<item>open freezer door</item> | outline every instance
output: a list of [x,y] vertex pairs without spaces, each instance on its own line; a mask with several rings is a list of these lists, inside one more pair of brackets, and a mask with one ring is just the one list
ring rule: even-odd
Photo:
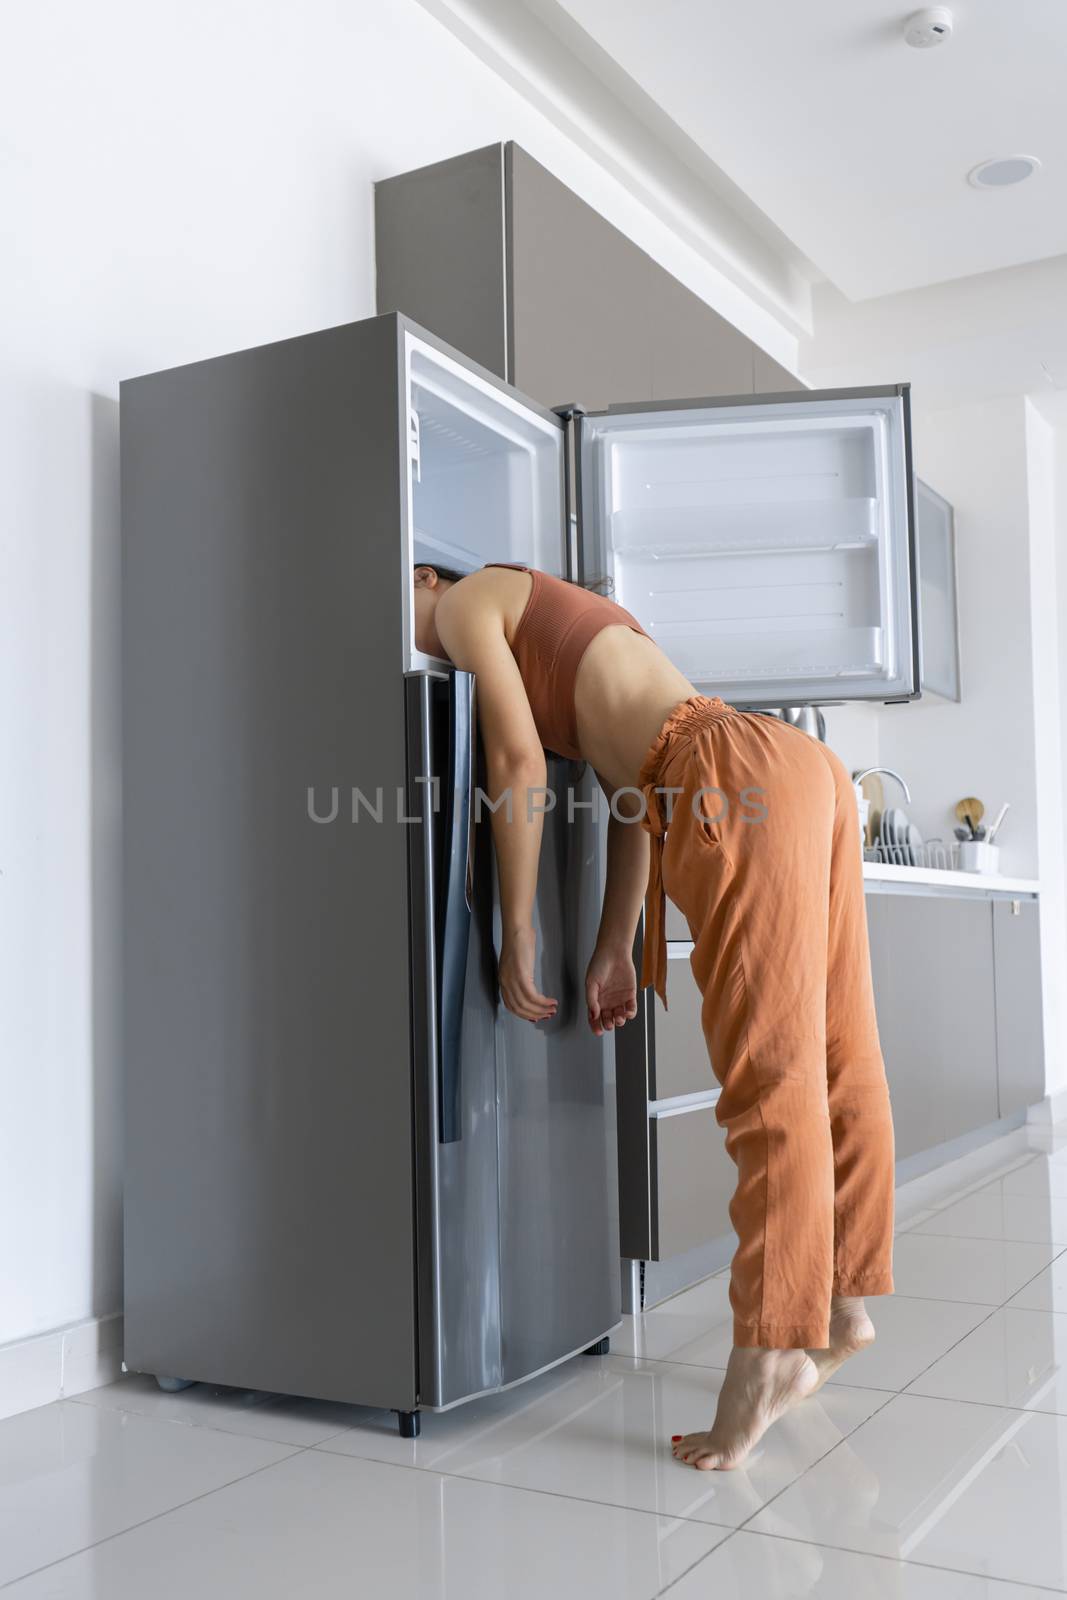
[[746,706],[912,698],[919,690],[915,541],[908,385],[622,406],[577,418],[578,491],[583,574],[612,577],[614,599],[631,611],[686,676],[701,689]]
[[445,663],[418,651],[414,636],[413,568],[419,562],[467,574],[490,562],[520,562],[558,576],[568,576],[569,547],[565,529],[564,426],[561,419],[407,320],[398,318],[401,340],[402,405],[406,458],[401,485],[401,559],[406,600],[404,619],[404,672],[433,670]]

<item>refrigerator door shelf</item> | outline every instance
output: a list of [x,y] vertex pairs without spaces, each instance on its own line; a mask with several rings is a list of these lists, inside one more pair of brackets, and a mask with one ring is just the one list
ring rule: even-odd
[[896,387],[619,407],[576,419],[584,570],[612,576],[614,597],[630,610],[695,684],[752,706],[834,699],[900,699],[918,692],[916,574],[908,389]]
[[402,357],[408,427],[402,490],[403,524],[401,546],[406,597],[403,650],[405,673],[431,670],[442,663],[415,648],[412,570],[416,563],[440,564],[467,574],[490,561],[516,560],[558,575],[566,570],[563,505],[564,485],[564,432],[561,420],[421,330],[402,322]]
[[762,684],[770,672],[783,684],[805,684],[812,680],[833,680],[838,686],[838,695],[847,694],[847,682],[877,673],[882,667],[883,636],[881,628],[822,630],[774,627],[769,624],[758,636],[753,631],[732,631],[729,625],[712,633],[703,624],[664,623],[650,627],[650,634],[692,682],[710,684]]
[[633,507],[614,512],[611,519],[611,541],[616,553],[662,561],[752,553],[781,554],[867,548],[877,543],[879,507],[873,497],[859,497],[827,503],[797,503],[790,507],[787,521],[780,505],[756,505],[737,502],[716,506]]

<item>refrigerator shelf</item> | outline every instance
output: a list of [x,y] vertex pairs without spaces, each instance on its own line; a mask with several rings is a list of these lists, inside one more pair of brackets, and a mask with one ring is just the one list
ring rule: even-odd
[[437,536],[416,524],[413,529],[413,559],[415,563],[433,565],[439,564],[465,572],[472,572],[479,569],[485,562],[484,554],[477,548]]
[[617,509],[611,516],[612,544],[617,560],[631,556],[663,561],[732,555],[765,555],[875,549],[879,539],[879,508],[873,497],[856,497],[842,500],[783,503],[629,507]]
[[[884,664],[884,639],[881,627],[840,628],[822,631],[810,629],[771,630],[753,629],[747,634],[710,633],[708,628],[693,627],[688,638],[674,630],[669,645],[663,641],[670,657],[693,682],[746,682],[772,678],[782,683],[808,678],[840,680],[868,675],[881,670]],[[713,653],[717,648],[723,652],[717,659]]]

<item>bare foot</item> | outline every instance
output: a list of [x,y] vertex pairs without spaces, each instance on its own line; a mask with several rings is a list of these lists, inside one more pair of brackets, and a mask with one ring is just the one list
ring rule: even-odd
[[875,1330],[862,1298],[833,1295],[831,1300],[830,1343],[827,1349],[809,1349],[808,1353],[818,1372],[818,1380],[812,1393],[821,1386],[850,1356],[871,1345],[875,1339]]
[[734,1348],[731,1352],[711,1430],[691,1433],[672,1441],[674,1457],[701,1470],[732,1469],[740,1466],[766,1430],[783,1414],[817,1388],[818,1372],[805,1349]]

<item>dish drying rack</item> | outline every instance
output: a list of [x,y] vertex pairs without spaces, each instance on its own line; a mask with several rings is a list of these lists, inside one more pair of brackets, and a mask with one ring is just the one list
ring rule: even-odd
[[959,842],[934,838],[917,845],[892,845],[884,841],[864,846],[863,857],[865,861],[904,866],[922,867],[944,870],[959,870]]

